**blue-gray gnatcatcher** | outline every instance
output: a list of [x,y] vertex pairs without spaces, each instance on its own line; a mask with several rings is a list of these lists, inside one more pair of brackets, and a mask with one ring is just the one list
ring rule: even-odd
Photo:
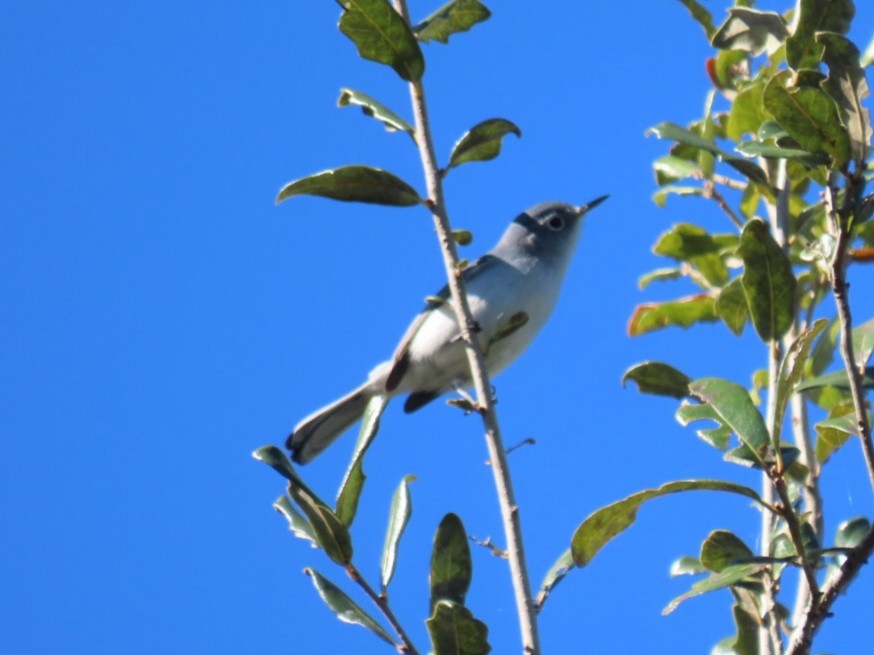
[[[495,375],[515,360],[528,346],[547,320],[555,305],[580,234],[583,216],[608,197],[603,196],[581,206],[552,202],[538,204],[516,217],[493,249],[464,270],[463,276],[479,342],[483,349],[489,374]],[[294,429],[286,443],[296,462],[306,463],[319,454],[361,417],[370,399],[377,394],[392,396],[408,393],[403,409],[409,414],[448,391],[470,386],[469,365],[452,307],[448,304],[449,292],[445,287],[412,322],[399,344],[392,359],[375,366],[365,383],[345,396],[305,418]]]

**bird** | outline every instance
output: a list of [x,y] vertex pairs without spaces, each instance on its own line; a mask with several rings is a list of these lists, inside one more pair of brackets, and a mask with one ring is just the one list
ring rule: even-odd
[[[465,268],[462,272],[477,338],[482,349],[490,378],[502,371],[528,347],[553,311],[582,230],[583,216],[609,197],[605,195],[579,206],[560,202],[545,202],[537,204],[515,217],[493,249]],[[471,385],[468,360],[452,306],[448,286],[435,295],[428,297],[425,306],[408,327],[391,358],[372,369],[365,382],[344,396],[307,416],[296,425],[285,442],[295,462],[304,464],[312,460],[362,417],[369,400],[380,393],[391,397],[407,394],[403,408],[406,413],[414,412],[452,389],[461,390]]]

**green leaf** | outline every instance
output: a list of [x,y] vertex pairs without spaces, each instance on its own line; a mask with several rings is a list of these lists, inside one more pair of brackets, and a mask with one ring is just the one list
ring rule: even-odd
[[871,319],[852,330],[852,341],[854,349],[855,365],[861,369],[866,365],[871,356],[874,351],[874,319]]
[[766,223],[759,219],[752,219],[745,224],[741,234],[741,239],[738,251],[744,262],[744,271],[741,279],[752,322],[761,339],[766,342],[780,339],[791,326],[794,316],[796,282],[789,259],[771,235]]
[[538,609],[541,609],[545,600],[552,591],[564,578],[574,566],[573,556],[570,549],[566,549],[558,558],[546,574],[541,584],[539,592],[535,602]]
[[825,463],[834,453],[848,441],[851,436],[858,433],[858,425],[853,407],[848,404],[840,404],[830,410],[828,418],[815,424],[817,435],[815,446],[815,451],[817,458],[821,463]]
[[408,485],[416,479],[414,475],[408,475],[403,478],[392,497],[390,514],[381,559],[381,583],[383,590],[387,588],[393,576],[397,560],[397,553],[400,540],[412,513],[412,505]]
[[307,567],[304,572],[311,577],[315,588],[319,595],[328,607],[337,617],[341,622],[363,626],[391,645],[395,645],[392,639],[383,627],[338,587],[315,570]]
[[842,522],[838,527],[835,539],[835,546],[842,548],[854,548],[859,545],[871,530],[871,522],[865,517],[860,516]]
[[345,526],[349,527],[353,521],[366,477],[363,470],[363,457],[379,430],[379,420],[388,403],[389,397],[383,394],[377,394],[370,399],[363,414],[357,442],[352,458],[341,483],[336,502],[336,514],[338,518]]
[[703,196],[703,190],[701,187],[676,185],[668,185],[660,188],[653,193],[652,200],[657,206],[662,207],[666,206],[667,198],[672,195],[682,197]]
[[472,577],[472,563],[467,534],[459,517],[449,512],[442,520],[435,535],[431,560],[430,579],[431,601],[432,609],[439,600],[446,599],[463,605]]
[[642,290],[648,287],[652,282],[679,279],[683,274],[681,268],[672,267],[667,268],[662,268],[654,270],[641,276],[638,281],[638,288]]
[[722,571],[731,565],[738,564],[755,556],[749,548],[741,539],[731,532],[723,530],[717,530],[710,533],[702,545],[700,557],[700,562],[706,569],[717,573]]
[[361,57],[373,61],[391,66],[400,77],[409,82],[418,81],[423,75],[425,66],[423,56],[418,43],[410,28],[404,20],[392,7],[388,0],[338,0],[344,9],[339,22],[339,30],[354,42]]
[[683,556],[673,561],[669,570],[670,577],[678,577],[682,575],[695,575],[705,572],[706,570],[697,558],[690,556]]
[[729,16],[712,37],[711,42],[714,47],[726,50],[741,50],[757,56],[766,51],[770,55],[779,47],[789,34],[782,17],[774,12],[760,11],[744,7],[729,8]]
[[710,39],[715,31],[713,20],[710,11],[701,4],[695,0],[680,0],[690,13],[693,18],[702,26],[708,39]]
[[674,155],[667,155],[658,159],[653,162],[653,169],[656,175],[656,182],[660,186],[682,179],[691,178],[700,178],[702,175],[701,169],[696,162]]
[[682,398],[688,396],[690,378],[683,373],[667,364],[660,362],[650,361],[635,365],[625,371],[621,380],[624,387],[629,380],[637,382],[640,392],[668,396],[676,398]]
[[313,547],[317,546],[316,538],[312,527],[305,517],[297,511],[287,496],[283,495],[274,502],[273,508],[284,516],[289,524],[289,528],[296,537],[309,541]]
[[445,600],[441,600],[434,605],[432,615],[426,621],[433,648],[433,655],[484,655],[492,650],[487,640],[488,636],[488,628],[484,623],[474,618],[471,612],[460,604]]
[[774,145],[751,141],[746,141],[738,144],[736,150],[747,157],[762,157],[772,159],[785,159],[801,161],[809,166],[813,166],[818,163],[822,163],[822,159],[818,158],[807,151],[793,148],[786,148]]
[[731,639],[731,647],[730,652],[734,655],[759,655],[759,635],[760,621],[757,614],[747,610],[740,604],[735,604],[732,609],[737,632],[735,637]]
[[695,432],[703,441],[723,452],[727,450],[730,443],[731,429],[724,423],[714,408],[709,405],[693,404],[684,402],[678,409],[675,415],[676,420],[684,427],[695,421],[711,420],[717,423],[716,427],[699,429]]
[[828,325],[828,319],[818,319],[811,327],[799,334],[787,350],[782,360],[777,380],[774,423],[775,433],[772,437],[773,441],[778,441],[781,428],[789,400],[794,388],[801,379],[810,351],[813,341]]
[[735,565],[727,567],[720,572],[712,574],[707,578],[694,584],[689,591],[677,597],[668,604],[662,612],[663,616],[669,614],[675,610],[679,604],[688,599],[709,592],[754,580],[770,563],[751,563]]
[[837,317],[830,322],[828,329],[824,332],[814,348],[810,362],[810,373],[814,376],[818,376],[830,365],[833,360],[836,347],[840,331],[840,324]]
[[715,309],[718,316],[734,334],[739,336],[743,331],[749,316],[749,309],[741,278],[736,278],[723,287],[717,296]]
[[382,122],[388,132],[402,131],[412,136],[415,129],[407,122],[383,104],[363,92],[347,88],[342,88],[338,103],[338,107],[353,106],[359,106],[364,114]]
[[670,326],[677,326],[687,328],[699,322],[711,322],[717,320],[714,297],[709,294],[700,294],[671,301],[656,303],[645,303],[637,306],[629,321],[628,332],[630,336],[638,336]]
[[584,567],[590,562],[603,546],[634,523],[638,510],[643,503],[654,498],[679,492],[696,490],[723,491],[742,495],[761,504],[761,500],[755,491],[747,487],[729,482],[717,480],[683,480],[664,484],[657,488],[641,491],[597,510],[584,520],[573,534],[571,548],[574,561],[577,566]]
[[786,84],[792,74],[788,71],[783,71],[772,78],[765,88],[764,97],[765,108],[800,146],[814,154],[823,153],[832,158],[837,168],[842,168],[850,158],[850,139],[846,128],[841,124],[838,109],[833,100],[820,87],[808,86],[788,88]]
[[312,528],[316,543],[322,548],[331,560],[338,564],[345,566],[351,562],[353,551],[351,537],[346,527],[326,504],[306,488],[297,485],[292,482],[289,486],[289,494],[306,516]]
[[816,33],[826,31],[844,34],[848,31],[855,12],[852,0],[800,0],[797,11],[796,24],[793,34],[786,41],[786,56],[788,65],[795,70],[807,68],[816,68],[822,56],[822,46],[816,43],[815,38]]
[[653,134],[660,138],[673,140],[684,145],[713,154],[751,180],[767,186],[768,182],[767,176],[763,170],[755,164],[744,159],[737,157],[719,149],[714,143],[688,130],[670,122],[663,122],[647,131],[647,134]]
[[830,70],[828,76],[822,83],[822,87],[837,104],[842,121],[847,130],[850,142],[850,157],[859,164],[865,162],[870,152],[872,129],[870,113],[861,102],[870,94],[864,71],[860,64],[859,51],[853,43],[842,35],[833,33],[817,33],[816,42],[824,46],[823,60]]
[[491,12],[482,4],[476,0],[452,0],[426,18],[413,29],[419,41],[428,42],[434,39],[445,45],[452,34],[469,30],[477,23],[485,21],[491,16]]
[[274,446],[270,445],[261,447],[256,450],[252,453],[253,458],[266,464],[272,468],[289,481],[297,483],[301,481],[290,462],[282,450]]
[[681,223],[673,226],[659,237],[653,248],[655,254],[669,257],[682,262],[688,262],[698,269],[707,281],[713,286],[722,286],[728,279],[728,270],[720,255],[724,249],[724,245],[715,239],[704,229],[696,225]]
[[724,422],[752,452],[760,463],[765,461],[765,455],[769,442],[769,435],[763,419],[758,409],[754,406],[746,389],[736,383],[718,378],[703,378],[690,383],[691,395],[703,403],[710,405]]
[[727,137],[738,142],[743,134],[756,134],[762,124],[768,117],[764,110],[763,99],[764,83],[758,82],[740,91],[735,98],[730,110],[726,131]]
[[[840,370],[832,373],[819,376],[805,381],[798,385],[796,391],[805,391],[825,387],[833,387],[846,390],[850,388],[849,378],[846,370]],[[874,388],[874,366],[867,366],[862,377],[862,387],[868,389]]]
[[281,189],[276,198],[277,205],[290,197],[301,195],[314,195],[344,201],[352,201],[393,206],[412,206],[422,202],[416,190],[395,175],[381,169],[360,165],[350,165],[324,171],[290,182]]
[[468,162],[490,160],[498,156],[501,150],[502,140],[507,134],[512,133],[521,138],[521,130],[509,120],[498,118],[482,121],[466,132],[462,136],[454,145],[451,153],[448,168],[452,168]]

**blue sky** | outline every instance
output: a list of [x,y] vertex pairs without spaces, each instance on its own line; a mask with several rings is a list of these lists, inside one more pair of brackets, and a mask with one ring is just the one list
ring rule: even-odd
[[[422,188],[418,157],[407,138],[335,103],[341,87],[360,88],[408,116],[406,89],[390,69],[361,61],[336,28],[338,9],[334,2],[14,2],[0,24],[0,71],[6,92],[0,106],[3,218],[0,224],[0,362],[5,454],[0,477],[0,651],[7,653],[268,653],[391,652],[366,630],[341,624],[317,600],[303,566],[344,581],[322,555],[293,537],[270,505],[284,488],[279,477],[249,456],[260,445],[280,442],[301,417],[358,384],[373,365],[387,357],[424,297],[442,286],[442,266],[428,215],[421,208],[393,209],[300,198],[274,207],[275,192],[288,180],[340,164],[366,163],[387,168]],[[661,264],[648,250],[656,236],[676,221],[727,230],[725,218],[704,203],[673,198],[663,210],[652,204],[651,161],[667,148],[643,132],[664,119],[684,123],[700,116],[709,83],[703,71],[708,45],[679,2],[493,3],[493,19],[444,45],[426,46],[426,82],[437,146],[445,158],[458,135],[485,117],[504,116],[521,126],[523,138],[509,137],[499,160],[455,169],[445,183],[452,222],[476,234],[464,257],[487,251],[516,213],[547,198],[578,203],[611,194],[591,216],[556,313],[527,355],[495,381],[507,444],[535,436],[538,442],[511,455],[535,585],[563,549],[576,525],[594,509],[645,487],[680,478],[719,477],[757,486],[755,474],[728,464],[673,419],[676,404],[620,387],[621,372],[644,358],[667,360],[695,377],[724,376],[745,384],[766,355],[750,330],[738,340],[717,324],[629,340],[624,328],[635,303],[681,295],[681,284],[636,290],[637,276]],[[692,600],[666,618],[659,611],[691,581],[667,577],[670,561],[697,549],[711,529],[731,529],[754,544],[759,516],[739,499],[702,494],[664,499],[644,508],[636,526],[558,588],[541,615],[546,652],[703,652],[732,630],[727,592]],[[403,542],[392,597],[418,645],[426,649],[427,566],[433,532],[445,512],[457,511],[471,534],[503,543],[479,422],[439,403],[408,417],[397,404],[390,407],[366,466],[369,480],[354,529],[358,566],[376,578],[390,495],[402,476],[413,472],[413,519]],[[494,653],[518,652],[515,612],[504,563],[475,548],[470,608],[490,625]],[[825,487],[830,536],[838,520],[874,510],[856,444],[849,444],[827,468]],[[818,650],[860,655],[871,650],[861,620],[869,620],[874,576],[867,570],[821,633]],[[317,490],[332,498],[354,440],[351,433],[303,473]],[[860,321],[874,315],[871,271],[851,270],[853,308]],[[863,48],[874,35],[874,4],[859,1],[852,36]],[[439,3],[410,2],[413,15],[422,17]]]

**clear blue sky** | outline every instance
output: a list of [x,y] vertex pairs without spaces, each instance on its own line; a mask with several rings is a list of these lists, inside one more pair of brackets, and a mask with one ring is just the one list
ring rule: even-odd
[[[422,187],[417,155],[404,135],[390,135],[355,109],[334,108],[341,86],[363,89],[407,115],[406,88],[389,69],[358,60],[352,45],[336,31],[338,8],[333,2],[31,2],[8,2],[0,26],[0,163],[0,295],[0,387],[4,453],[0,483],[0,652],[12,654],[227,653],[390,653],[370,632],[341,624],[317,601],[304,565],[344,582],[322,555],[293,538],[270,505],[283,489],[281,479],[249,456],[258,445],[280,442],[300,417],[358,384],[372,365],[388,356],[423,297],[442,286],[442,267],[428,216],[420,209],[388,209],[303,198],[275,207],[272,199],[284,182],[337,164],[367,163],[388,168]],[[476,233],[469,257],[487,250],[517,212],[546,198],[581,203],[608,192],[612,198],[593,213],[554,317],[527,355],[496,381],[500,416],[509,444],[533,435],[538,443],[511,456],[535,583],[565,547],[575,526],[594,509],[639,489],[684,477],[722,477],[757,486],[756,474],[720,462],[719,455],[674,421],[675,403],[621,388],[619,377],[629,365],[648,358],[669,360],[693,376],[718,375],[747,384],[749,371],[764,365],[764,350],[749,332],[739,340],[717,325],[629,340],[624,327],[635,303],[680,295],[686,287],[666,284],[639,293],[635,279],[660,263],[649,251],[656,236],[674,222],[688,221],[726,230],[726,220],[704,203],[674,199],[661,211],[652,204],[651,161],[667,147],[643,132],[664,119],[684,123],[701,115],[706,89],[706,41],[679,2],[493,3],[493,19],[445,46],[426,46],[428,89],[436,141],[443,154],[468,126],[501,115],[522,127],[523,139],[509,138],[498,161],[453,170],[445,185],[453,222]],[[645,507],[635,528],[559,586],[541,616],[546,652],[703,653],[732,630],[727,592],[688,602],[667,618],[659,610],[691,582],[667,577],[671,560],[696,550],[711,529],[732,529],[753,544],[759,517],[739,499],[703,494],[669,498]],[[390,407],[366,467],[370,477],[354,532],[359,567],[376,577],[390,494],[403,475],[414,472],[412,519],[391,595],[420,647],[426,649],[427,565],[433,532],[443,513],[457,511],[471,534],[503,543],[479,422],[437,402],[414,416],[403,416],[399,404]],[[494,653],[519,652],[515,614],[504,563],[476,548],[469,607],[490,625]],[[838,602],[817,650],[867,655],[874,570]],[[825,481],[830,538],[840,517],[874,513],[856,443],[837,455]],[[321,494],[332,497],[354,440],[352,434],[303,472]],[[874,315],[871,271],[851,271],[853,301],[860,320]],[[864,47],[874,34],[874,4],[864,0],[851,35]],[[413,15],[422,16],[440,3],[411,2]]]

